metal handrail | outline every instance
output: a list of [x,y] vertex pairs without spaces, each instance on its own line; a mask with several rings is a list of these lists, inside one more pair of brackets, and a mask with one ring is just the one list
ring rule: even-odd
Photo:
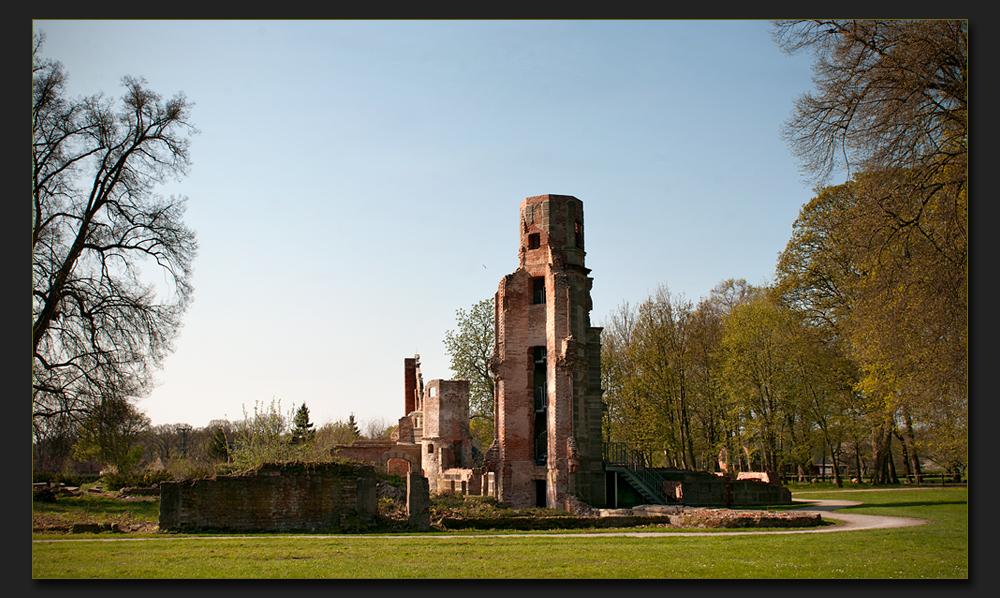
[[543,432],[535,438],[535,459],[536,465],[544,465],[547,461],[547,432]]
[[543,385],[534,387],[534,399],[535,411],[540,411],[546,409],[548,400],[547,385]]
[[657,473],[649,468],[648,461],[643,453],[630,449],[623,443],[604,443],[603,452],[603,458],[606,465],[621,465],[638,478],[662,500],[666,503],[665,490],[665,480]]

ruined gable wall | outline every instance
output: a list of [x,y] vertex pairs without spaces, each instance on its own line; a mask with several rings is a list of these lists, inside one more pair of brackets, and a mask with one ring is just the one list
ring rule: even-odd
[[468,436],[469,404],[469,380],[431,380],[425,388],[423,433],[425,437],[434,437],[450,442],[465,440]]
[[444,471],[457,468],[468,468],[472,467],[471,439],[469,428],[469,382],[465,380],[443,380],[435,379],[428,383],[424,391],[423,406],[422,467],[429,481],[431,492],[440,492],[442,488]]

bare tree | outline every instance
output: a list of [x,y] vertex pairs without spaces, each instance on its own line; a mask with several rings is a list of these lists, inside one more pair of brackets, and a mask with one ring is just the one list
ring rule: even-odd
[[32,422],[32,458],[34,470],[45,472],[61,472],[69,465],[73,455],[73,448],[78,436],[80,422],[64,415],[50,418],[34,418]]
[[100,95],[70,100],[65,94],[66,74],[59,62],[41,58],[42,35],[33,37],[32,174],[32,381],[33,419],[69,415],[80,418],[98,401],[135,398],[148,392],[153,371],[168,353],[192,296],[191,267],[197,248],[195,233],[184,224],[185,198],[163,198],[152,193],[156,185],[187,173],[189,136],[197,132],[188,121],[191,105],[181,93],[166,101],[147,88],[142,78],[124,77],[125,92],[119,104]]
[[379,416],[365,421],[364,426],[364,438],[371,440],[388,440],[396,426],[389,423],[384,417]]
[[822,181],[838,166],[849,170],[876,171],[934,164],[936,168],[965,163],[968,147],[968,22],[961,20],[817,20],[813,21],[781,21],[774,24],[773,36],[780,47],[792,54],[811,48],[815,55],[814,72],[816,91],[798,98],[792,119],[786,125],[785,134],[807,170]]

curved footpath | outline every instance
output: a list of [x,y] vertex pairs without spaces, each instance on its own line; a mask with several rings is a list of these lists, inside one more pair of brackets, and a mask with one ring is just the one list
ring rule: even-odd
[[[808,512],[819,512],[824,519],[838,520],[841,524],[833,526],[792,530],[762,529],[731,531],[700,531],[680,532],[676,531],[608,532],[575,532],[543,534],[552,537],[572,536],[577,537],[669,537],[714,536],[723,537],[753,534],[787,534],[820,533],[907,527],[925,524],[926,520],[911,518],[838,513],[837,509],[864,504],[858,501],[827,499],[804,499],[792,498],[796,502],[810,503],[796,509]],[[244,539],[249,536],[187,536],[158,538],[152,537],[132,538],[44,539],[34,539],[33,542],[57,542],[90,541],[108,542],[123,541],[142,541],[172,539],[177,540],[214,539]],[[422,537],[443,539],[492,538],[536,536],[540,534],[448,534],[444,535],[428,535]],[[312,535],[294,536],[282,534],[274,536],[253,536],[262,539],[267,537],[284,538],[310,538],[359,537],[355,535]],[[832,490],[801,493],[861,492],[870,490]],[[382,538],[413,537],[407,534],[377,535]],[[905,488],[897,490],[913,490],[921,488]]]
[[[806,528],[794,530],[770,529],[759,528],[754,530],[724,531],[695,531],[685,532],[671,531],[613,532],[563,533],[545,534],[546,536],[603,537],[613,536],[626,537],[656,537],[725,536],[756,534],[790,534],[838,532],[871,529],[895,528],[916,526],[926,524],[926,520],[911,518],[867,515],[848,513],[838,513],[837,509],[864,504],[864,502],[832,499],[802,499],[792,498],[793,502],[810,503],[796,509],[807,512],[817,512],[825,519],[839,520],[839,525],[814,528]],[[802,493],[855,492],[869,490],[828,490]],[[436,537],[499,537],[495,535],[472,536],[464,534],[453,536],[433,536]],[[503,534],[503,537],[530,535],[528,534]],[[901,490],[910,490],[919,488],[906,488]]]
[[[831,519],[839,521],[840,525],[790,530],[758,528],[753,530],[699,531],[665,531],[568,533],[545,534],[547,536],[584,536],[605,537],[610,536],[633,537],[654,537],[731,536],[738,535],[824,533],[872,529],[907,527],[925,524],[925,520],[910,518],[840,513],[835,510],[845,507],[856,506],[864,503],[856,501],[825,499],[792,499],[797,502],[806,502],[811,504],[795,509],[810,512],[819,512],[824,519]],[[527,534],[503,534],[506,536]],[[470,537],[464,534],[456,537]]]
[[[837,512],[837,509],[865,504],[857,501],[830,499],[810,499],[792,498],[793,502],[809,503],[795,509],[807,512],[817,512],[825,519],[839,520],[840,525],[826,527],[790,530],[776,530],[763,529],[719,532],[638,532],[597,534],[601,535],[619,535],[640,537],[661,536],[722,536],[757,534],[784,534],[823,533],[874,529],[895,528],[916,526],[926,524],[926,520],[911,518],[867,515]],[[834,492],[859,492],[876,490],[826,490],[813,492],[801,492],[801,494],[829,493]],[[920,488],[905,488],[897,490],[914,490]]]

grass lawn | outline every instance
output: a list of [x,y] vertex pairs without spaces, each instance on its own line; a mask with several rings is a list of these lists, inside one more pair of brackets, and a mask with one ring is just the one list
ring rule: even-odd
[[480,537],[450,533],[338,536],[257,534],[240,536],[164,534],[33,535],[32,578],[110,579],[199,578],[232,579],[242,578],[477,579],[700,578],[717,579],[818,578],[910,579],[923,578],[968,579],[968,490],[961,488],[798,494],[798,498],[833,498],[862,501],[866,505],[846,509],[855,513],[912,517],[928,520],[926,525],[905,528],[821,533],[736,535],[720,532],[698,537],[605,537],[588,534],[566,537],[543,532],[522,537],[497,533]]

